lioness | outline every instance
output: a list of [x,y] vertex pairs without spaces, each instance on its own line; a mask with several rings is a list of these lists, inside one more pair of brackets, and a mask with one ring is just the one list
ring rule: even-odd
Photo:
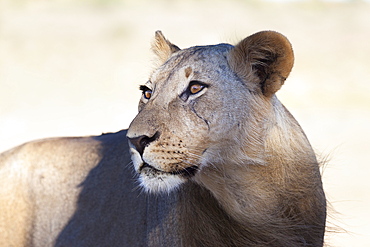
[[167,40],[160,32],[156,32],[153,50],[157,54],[160,66],[151,74],[149,81],[140,87],[143,93],[139,105],[139,112],[128,129],[116,133],[90,137],[58,138],[31,142],[15,148],[0,155],[0,246],[8,246],[218,246],[322,246],[325,226],[326,204],[317,160],[308,140],[297,122],[275,96],[293,67],[293,52],[289,41],[281,34],[269,30],[250,35],[235,46],[225,44],[192,47],[182,50]]

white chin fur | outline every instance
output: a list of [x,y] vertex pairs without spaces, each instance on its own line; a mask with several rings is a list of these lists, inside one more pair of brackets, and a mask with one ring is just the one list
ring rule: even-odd
[[140,181],[140,185],[144,188],[146,192],[151,193],[157,193],[166,192],[168,193],[177,188],[183,183],[186,182],[186,179],[176,175],[166,174],[158,174],[154,176],[149,176],[145,174],[140,174],[139,181]]
[[139,171],[140,167],[143,162],[140,155],[135,148],[130,145],[131,158],[135,169],[135,171],[139,173],[139,178],[140,184],[146,192],[151,193],[157,193],[166,192],[168,193],[177,188],[183,183],[186,182],[186,179],[178,175],[175,175],[157,172],[149,172]]

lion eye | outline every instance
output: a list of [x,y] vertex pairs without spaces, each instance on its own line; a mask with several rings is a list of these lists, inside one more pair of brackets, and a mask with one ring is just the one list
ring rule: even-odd
[[150,99],[152,95],[152,91],[150,90],[146,90],[148,91],[144,91],[143,94],[145,99]]
[[196,81],[192,81],[194,82],[191,82],[188,89],[191,94],[196,94],[203,90],[206,86],[203,84],[199,82]]
[[140,86],[140,90],[142,90],[143,97],[148,100],[149,99],[151,98],[152,94],[152,90],[145,86]]

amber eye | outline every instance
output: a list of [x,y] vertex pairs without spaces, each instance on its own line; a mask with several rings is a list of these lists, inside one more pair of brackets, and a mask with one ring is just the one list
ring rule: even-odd
[[206,86],[204,84],[194,81],[195,82],[191,82],[189,86],[189,91],[191,94],[195,94],[198,93],[203,90]]
[[147,90],[143,92],[143,95],[145,99],[150,99],[152,95],[152,91],[151,90]]
[[140,86],[140,91],[141,89],[144,98],[148,100],[149,99],[151,98],[152,94],[152,90],[146,86],[145,85],[141,85],[143,86]]

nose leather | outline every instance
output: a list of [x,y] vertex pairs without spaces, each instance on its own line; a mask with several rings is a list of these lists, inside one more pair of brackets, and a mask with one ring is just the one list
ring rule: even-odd
[[158,133],[157,131],[153,136],[149,137],[147,135],[143,135],[136,137],[132,138],[128,138],[130,142],[134,145],[136,149],[140,154],[142,156],[143,153],[145,148],[146,147],[152,142],[158,139],[160,135],[159,131]]

